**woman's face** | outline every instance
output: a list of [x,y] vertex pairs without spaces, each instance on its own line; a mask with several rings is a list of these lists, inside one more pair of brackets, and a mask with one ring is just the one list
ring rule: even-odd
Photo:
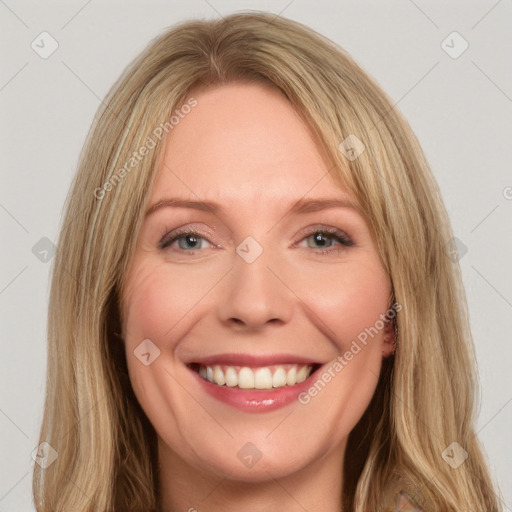
[[390,296],[390,282],[381,264],[367,222],[352,204],[355,199],[336,184],[305,124],[280,92],[265,85],[238,83],[195,92],[197,103],[170,131],[163,160],[151,196],[123,298],[124,335],[129,373],[134,392],[159,437],[159,451],[175,464],[209,474],[230,474],[230,478],[253,481],[289,475],[328,456],[340,469],[347,436],[363,414],[375,390],[382,359],[392,349],[383,322]]

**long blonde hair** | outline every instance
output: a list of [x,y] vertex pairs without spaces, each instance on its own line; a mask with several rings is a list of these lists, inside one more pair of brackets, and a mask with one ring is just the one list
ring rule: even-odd
[[[398,339],[395,355],[385,361],[377,390],[366,413],[350,435],[344,467],[343,502],[345,511],[383,511],[383,498],[393,485],[403,486],[423,506],[443,512],[467,510],[492,512],[501,510],[473,427],[476,373],[466,304],[458,263],[446,255],[452,233],[440,194],[418,143],[409,126],[380,88],[334,43],[297,22],[266,13],[246,12],[211,21],[186,21],[161,35],[128,67],[110,91],[94,121],[67,201],[52,276],[48,326],[48,367],[45,408],[40,441],[49,443],[59,456],[47,469],[34,465],[33,492],[37,511],[157,510],[159,505],[155,432],[135,398],[129,382],[123,343],[115,334],[123,331],[120,306],[124,282],[167,135],[173,128],[169,121],[195,87],[221,84],[240,80],[262,81],[280,89],[307,122],[332,163],[331,174],[358,198],[374,234],[381,260],[390,277],[394,299],[403,307],[397,317]],[[456,470],[443,459],[443,451],[454,441],[470,455]],[[338,147],[350,135],[357,137],[366,148],[358,158],[347,158]]]

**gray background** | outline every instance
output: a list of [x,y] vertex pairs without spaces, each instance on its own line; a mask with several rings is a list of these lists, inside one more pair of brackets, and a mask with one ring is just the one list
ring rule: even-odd
[[[186,18],[223,16],[244,9],[267,10],[303,22],[342,45],[374,77],[404,113],[418,137],[440,185],[459,244],[464,283],[466,287],[479,365],[482,401],[476,427],[490,461],[493,476],[501,484],[505,510],[512,510],[512,390],[510,374],[512,350],[509,333],[512,329],[512,174],[509,166],[512,159],[512,74],[510,65],[512,5],[510,0],[469,2],[410,0],[376,2],[207,0],[130,2],[90,0],[51,2],[0,0],[1,37],[0,104],[2,108],[0,218],[3,251],[0,278],[1,351],[0,424],[2,462],[0,468],[0,511],[34,510],[31,499],[32,450],[37,446],[44,394],[46,313],[52,257],[51,242],[56,242],[64,201],[87,132],[102,98],[127,64],[163,29]],[[30,45],[41,45],[42,31],[47,31],[59,43],[56,51],[44,60]],[[456,30],[469,45],[465,52],[455,58],[465,44],[450,33]],[[50,48],[50,39],[45,39],[44,48]]]

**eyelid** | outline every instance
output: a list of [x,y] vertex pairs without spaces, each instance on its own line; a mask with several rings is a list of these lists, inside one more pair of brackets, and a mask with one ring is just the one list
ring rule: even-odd
[[354,242],[351,236],[345,231],[339,228],[333,226],[329,226],[321,224],[316,224],[316,225],[305,227],[301,232],[299,242],[312,235],[316,233],[325,233],[330,235],[344,240],[347,246],[350,245],[354,245]]
[[[210,234],[205,235],[198,229],[192,225],[188,225],[180,228],[172,229],[165,229],[165,233],[158,243],[158,247],[163,250],[168,247],[178,239],[189,234],[196,235],[200,238],[206,241],[214,247],[217,248],[223,247],[219,244],[216,244],[210,241],[208,238]],[[186,252],[192,252],[195,250],[191,249],[192,250]]]

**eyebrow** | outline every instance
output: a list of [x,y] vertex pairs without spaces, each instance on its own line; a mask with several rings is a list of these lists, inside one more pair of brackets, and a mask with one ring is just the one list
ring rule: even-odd
[[[331,208],[346,208],[353,209],[360,212],[359,207],[350,200],[341,198],[317,198],[311,199],[301,198],[292,204],[287,213],[297,213],[301,214],[313,212]],[[210,201],[200,201],[178,198],[166,198],[152,205],[147,211],[145,215],[146,217],[158,210],[164,208],[171,208],[175,207],[188,208],[211,212],[215,214],[223,209],[220,204]]]

